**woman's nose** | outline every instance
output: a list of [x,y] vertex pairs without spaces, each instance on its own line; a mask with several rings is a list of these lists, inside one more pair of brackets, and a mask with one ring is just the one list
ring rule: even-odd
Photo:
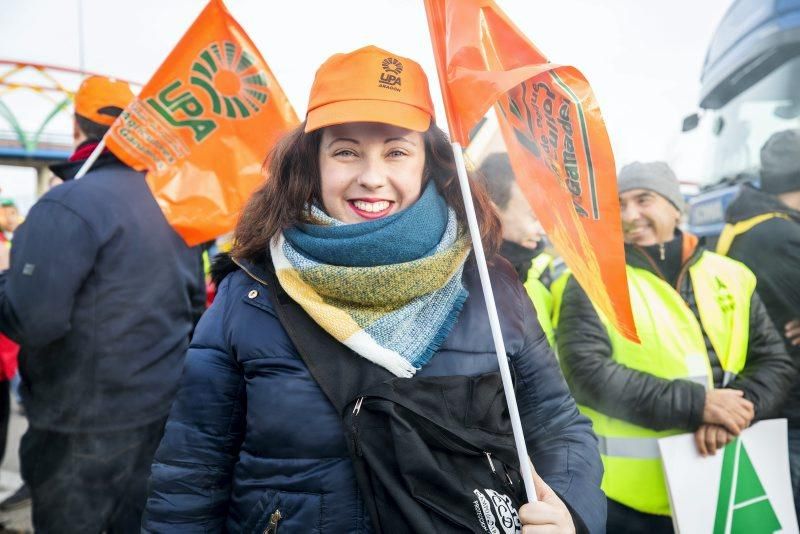
[[366,158],[360,172],[358,179],[358,183],[365,188],[373,190],[381,187],[385,185],[387,180],[384,166],[381,161],[377,161],[372,158]]

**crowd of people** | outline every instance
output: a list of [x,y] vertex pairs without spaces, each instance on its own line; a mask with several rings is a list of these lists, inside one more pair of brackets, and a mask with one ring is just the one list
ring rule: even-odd
[[[18,450],[36,532],[525,532],[673,532],[673,522],[657,439],[692,432],[699,455],[713,455],[757,420],[787,417],[791,474],[796,506],[800,500],[800,391],[796,365],[800,351],[800,131],[777,132],[762,148],[760,187],[746,187],[730,208],[715,251],[681,227],[686,205],[675,174],[664,162],[632,163],[618,171],[618,189],[631,303],[641,344],[628,340],[607,321],[549,246],[544,230],[521,192],[506,153],[489,154],[471,176],[472,192],[531,465],[518,464],[454,160],[446,134],[436,126],[426,74],[411,60],[372,46],[330,57],[317,71],[304,121],[265,156],[268,179],[243,208],[229,252],[216,255],[210,269],[202,247],[190,248],[169,228],[143,177],[105,149],[83,179],[74,176],[133,97],[125,83],[96,76],[85,79],[75,97],[75,153],[53,169],[60,181],[35,204],[17,229],[14,203],[1,203],[0,224],[14,239],[0,256],[0,342],[19,349],[20,396],[30,425]],[[387,87],[374,83],[387,59],[402,66],[402,85]],[[15,374],[2,364],[0,416],[8,420],[8,382]],[[538,501],[528,502],[520,472],[532,468]]]

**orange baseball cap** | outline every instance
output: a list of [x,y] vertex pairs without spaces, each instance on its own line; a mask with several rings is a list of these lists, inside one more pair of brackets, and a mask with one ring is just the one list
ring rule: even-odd
[[310,132],[326,126],[350,122],[377,122],[390,124],[416,131],[426,131],[434,118],[434,112],[426,75],[418,63],[374,46],[367,46],[352,52],[336,54],[324,62],[317,71],[311,90],[306,118],[305,132]]
[[105,77],[93,75],[85,79],[81,84],[74,98],[75,113],[85,118],[102,125],[110,126],[120,113],[108,108],[117,108],[124,109],[135,99],[128,83]]

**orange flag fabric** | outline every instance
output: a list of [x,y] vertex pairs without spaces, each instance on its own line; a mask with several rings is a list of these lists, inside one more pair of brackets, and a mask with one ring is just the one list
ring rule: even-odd
[[599,108],[588,82],[576,68],[553,64],[529,41],[492,0],[424,0],[451,137],[463,146],[468,143],[470,131],[493,105],[497,113],[501,130],[519,185],[554,245],[600,312],[626,337],[638,342],[629,300],[613,153]]
[[264,180],[261,167],[267,153],[281,135],[300,122],[273,74],[253,43],[228,11],[221,0],[211,0],[135,100],[112,126],[106,138],[107,147],[131,168],[147,171],[147,182],[168,221],[190,246],[205,242],[232,230],[241,208],[251,194]]

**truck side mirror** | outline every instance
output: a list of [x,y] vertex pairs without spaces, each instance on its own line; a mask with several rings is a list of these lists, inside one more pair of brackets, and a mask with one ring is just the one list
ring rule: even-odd
[[683,119],[682,126],[682,132],[687,132],[693,130],[698,126],[700,118],[697,113],[693,113]]

